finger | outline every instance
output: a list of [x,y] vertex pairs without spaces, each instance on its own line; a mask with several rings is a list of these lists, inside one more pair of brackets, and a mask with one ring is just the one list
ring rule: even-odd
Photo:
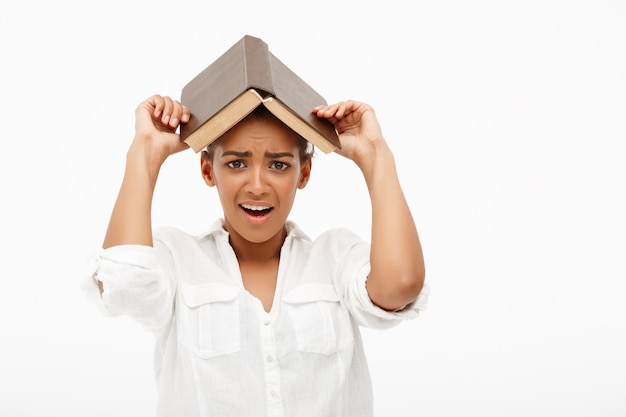
[[190,120],[191,114],[189,108],[186,106],[182,105],[183,112],[181,116],[181,122],[186,123]]
[[161,123],[168,126],[172,116],[172,111],[174,106],[173,104],[173,100],[169,97],[164,95],[163,99],[164,107],[163,105],[163,110],[161,118]]
[[337,121],[336,114],[338,109],[341,104],[341,102],[330,105],[322,105],[315,107],[314,112],[318,117],[326,119],[334,125]]
[[172,103],[172,109],[171,116],[169,122],[169,126],[173,128],[179,127],[178,126],[179,122],[182,115],[182,106],[179,101],[173,100]]
[[154,118],[158,119],[161,115],[164,107],[164,102],[163,98],[159,95],[153,95],[148,101],[154,108],[153,112],[152,113]]
[[172,100],[173,105],[172,114],[169,125],[173,128],[176,128],[181,122],[185,123],[189,121],[190,116],[190,112],[188,108],[180,103],[178,100]]
[[335,113],[335,117],[340,120],[345,116],[346,110],[346,102],[340,102],[342,103],[338,103],[338,106]]
[[341,103],[339,108],[335,116],[339,119],[342,119],[346,117],[357,110],[359,106],[359,103],[353,100],[348,100],[346,101]]
[[334,112],[329,109],[325,109],[318,112],[316,113],[317,117],[325,119],[329,122],[334,125],[338,120],[337,118],[333,116]]
[[358,103],[353,100],[348,100],[346,101],[341,101],[329,106],[320,106],[320,110],[318,112],[318,116],[329,118],[333,117],[337,120],[341,120],[351,113],[358,107]]

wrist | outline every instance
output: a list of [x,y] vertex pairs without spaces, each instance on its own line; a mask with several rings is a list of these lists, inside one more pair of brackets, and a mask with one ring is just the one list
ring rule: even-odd
[[395,162],[393,154],[383,138],[371,141],[367,149],[354,156],[354,161],[360,169],[367,180],[369,178],[375,176],[379,172],[384,173],[391,166],[395,166]]
[[143,175],[147,175],[147,178],[154,184],[157,178],[161,167],[166,157],[163,156],[149,145],[149,142],[142,140],[136,137],[127,152],[126,157],[126,173],[134,176]]

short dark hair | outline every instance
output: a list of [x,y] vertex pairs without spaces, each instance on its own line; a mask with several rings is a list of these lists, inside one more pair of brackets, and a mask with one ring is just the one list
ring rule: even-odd
[[[295,136],[299,152],[300,161],[305,162],[313,158],[314,152],[314,146],[299,134],[291,129]],[[263,105],[259,105],[249,114],[238,123],[240,123],[251,118],[258,120],[271,120],[273,119],[283,123]],[[216,145],[219,138],[207,146],[203,153],[203,157],[212,160],[214,155]]]

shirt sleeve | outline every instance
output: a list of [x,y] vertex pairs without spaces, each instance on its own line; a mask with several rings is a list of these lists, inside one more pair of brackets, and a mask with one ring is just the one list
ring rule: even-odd
[[[157,254],[157,249],[151,247],[138,245],[122,245],[104,249],[99,249],[89,262],[82,281],[82,289],[87,298],[95,304],[105,316],[116,316],[127,315],[138,321],[140,325],[148,330],[153,331],[159,329],[171,318],[172,312],[174,290],[166,278],[163,268],[159,264],[162,258],[161,254]],[[97,282],[102,282],[103,292],[101,293]]]
[[369,257],[370,253],[370,245],[361,239],[351,231],[344,229],[338,229],[331,232],[328,237],[331,241],[326,243],[335,255],[336,280],[335,284],[354,319],[362,326],[379,329],[383,329],[392,327],[407,319],[413,319],[419,316],[420,312],[426,309],[429,292],[429,287],[425,284],[417,299],[400,309],[393,311],[383,309],[373,303],[367,291],[366,284],[370,269]]
[[361,308],[356,310],[357,314],[364,314],[357,319],[360,324],[374,328],[387,328],[395,325],[404,320],[417,318],[421,312],[425,310],[427,305],[428,296],[430,292],[429,287],[425,284],[417,299],[402,308],[392,311],[384,310],[373,303],[370,298],[366,288],[367,277],[360,277],[352,283],[357,287],[352,289],[351,293],[358,299],[358,304]]

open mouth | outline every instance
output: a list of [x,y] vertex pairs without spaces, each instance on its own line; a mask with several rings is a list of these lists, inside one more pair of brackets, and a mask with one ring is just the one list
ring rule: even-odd
[[241,204],[242,209],[248,214],[255,217],[261,217],[266,215],[270,213],[273,209],[273,207],[264,206],[260,206],[247,204]]

